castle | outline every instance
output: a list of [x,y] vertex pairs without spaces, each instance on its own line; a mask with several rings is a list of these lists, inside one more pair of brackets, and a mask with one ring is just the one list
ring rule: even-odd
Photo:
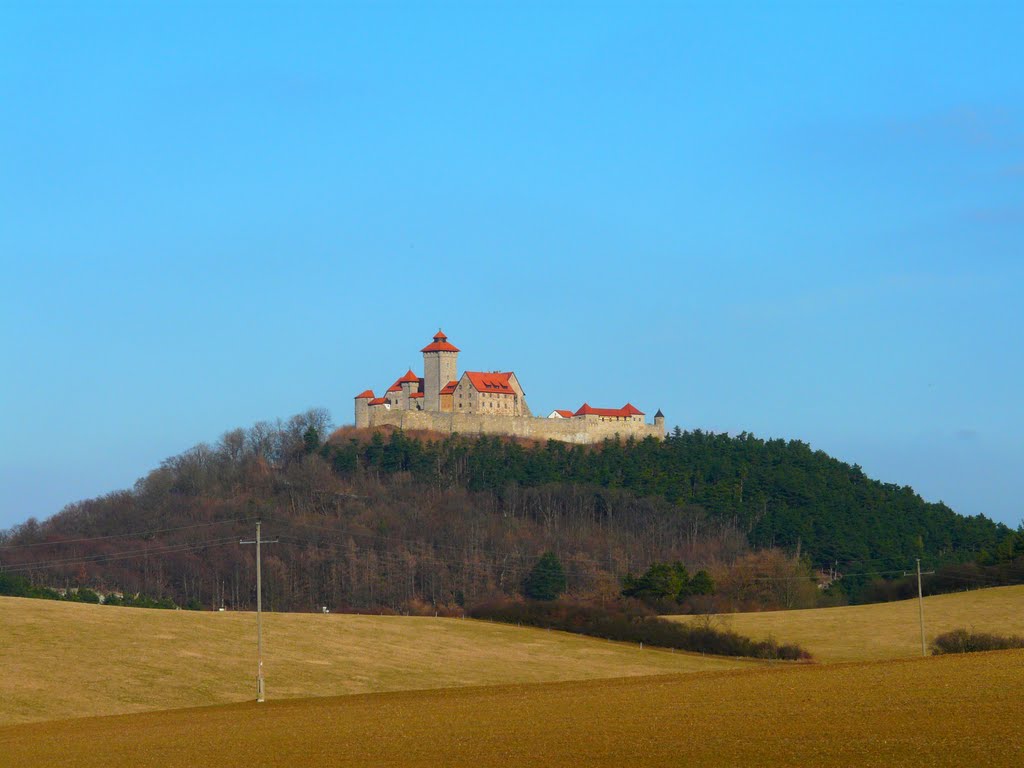
[[595,408],[586,403],[575,411],[556,409],[546,418],[533,416],[527,403],[524,391],[514,372],[489,372],[467,371],[457,375],[458,350],[440,329],[430,344],[422,349],[424,374],[421,378],[411,370],[396,380],[380,398],[370,389],[355,396],[355,423],[358,428],[392,426],[407,430],[425,430],[448,433],[505,435],[542,440],[552,439],[572,443],[593,443],[618,436],[623,439],[652,437],[663,440],[665,436],[665,418],[659,409],[652,424],[646,423],[642,412],[629,403],[621,408]]

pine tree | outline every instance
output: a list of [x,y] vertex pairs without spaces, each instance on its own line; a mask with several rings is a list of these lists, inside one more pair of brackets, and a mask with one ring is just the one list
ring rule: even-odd
[[319,433],[314,425],[310,425],[303,435],[304,448],[306,453],[313,453],[320,447],[321,441]]
[[551,552],[546,552],[537,562],[524,581],[523,590],[526,597],[537,600],[553,600],[566,591],[566,579],[563,567],[557,557]]
[[690,583],[690,594],[699,595],[706,595],[713,594],[714,590],[714,583],[710,575],[707,571],[702,569],[695,574]]

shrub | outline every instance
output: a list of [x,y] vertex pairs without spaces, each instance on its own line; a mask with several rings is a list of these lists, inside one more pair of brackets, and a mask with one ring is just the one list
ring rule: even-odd
[[0,571],[0,595],[20,597],[31,597],[32,588],[28,581],[22,577],[10,574]]
[[133,596],[125,595],[120,604],[124,606],[155,609],[173,609],[177,607],[173,601],[169,598],[162,598],[156,599],[140,593]]
[[52,589],[45,587],[35,587],[24,577],[0,571],[0,595],[8,596],[58,600],[62,599],[61,595]]
[[1014,635],[1006,636],[988,633],[972,632],[962,628],[958,628],[940,635],[933,639],[931,646],[933,655],[1014,649],[1024,648],[1024,637]]
[[94,590],[83,587],[78,589],[74,596],[74,601],[93,604],[99,604],[101,601],[100,597]]
[[476,606],[468,612],[471,617],[555,629],[614,640],[641,643],[653,646],[720,655],[769,659],[806,660],[811,658],[810,653],[796,644],[781,644],[773,639],[756,641],[733,632],[714,628],[706,624],[673,622],[660,618],[639,601],[623,601],[612,606],[601,606],[564,600],[548,602],[497,600]]
[[638,599],[661,614],[674,614],[682,612],[693,612],[692,605],[701,603],[700,598],[712,595],[715,590],[714,582],[707,570],[700,570],[691,577],[687,568],[679,561],[672,563],[653,563],[644,574],[638,577],[628,574],[623,578],[621,597]]

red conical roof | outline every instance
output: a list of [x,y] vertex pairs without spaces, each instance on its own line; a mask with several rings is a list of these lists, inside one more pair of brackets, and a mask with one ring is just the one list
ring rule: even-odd
[[447,337],[439,327],[438,333],[434,335],[432,343],[422,349],[421,352],[437,352],[441,351],[456,352],[461,351],[452,344],[448,343]]

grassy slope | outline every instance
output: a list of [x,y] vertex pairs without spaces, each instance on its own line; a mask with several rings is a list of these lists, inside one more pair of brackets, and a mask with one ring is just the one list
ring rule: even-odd
[[565,683],[405,692],[239,705],[0,727],[0,752],[11,764],[25,767],[61,765],[111,767],[148,765],[189,768],[199,765],[407,766],[570,765],[611,766],[857,765],[862,766],[1017,766],[1024,763],[1019,707],[1024,671],[1024,650],[879,663],[748,668],[740,671]]
[[[253,613],[203,613],[133,609],[0,597],[0,724],[246,701],[255,694],[255,619]],[[733,668],[747,663],[651,650],[543,630],[450,619],[300,614],[264,614],[265,674],[269,698],[318,696],[459,686],[585,679]]]
[[[773,636],[781,641],[799,643],[811,651],[817,661],[876,660],[920,656],[919,602],[915,600],[834,608],[723,615],[721,619],[724,626],[754,638]],[[1024,586],[1011,586],[927,597],[924,601],[926,637],[929,641],[936,635],[958,627],[1005,634],[1024,634]],[[685,620],[689,617],[671,617]]]

